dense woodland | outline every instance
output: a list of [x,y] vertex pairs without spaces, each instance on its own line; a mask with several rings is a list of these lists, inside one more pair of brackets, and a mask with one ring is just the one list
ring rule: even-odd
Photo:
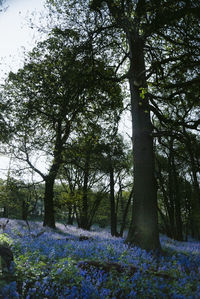
[[[25,220],[30,234],[29,221],[43,221],[43,226],[47,229],[57,229],[57,223],[76,226],[87,234],[95,227],[110,229],[111,236],[123,241],[124,246],[134,246],[152,252],[162,254],[166,248],[166,243],[160,239],[160,235],[175,241],[200,240],[200,138],[199,134],[200,118],[199,101],[200,87],[199,72],[200,42],[199,1],[195,0],[173,1],[121,0],[46,0],[47,26],[41,25],[40,31],[46,36],[31,51],[25,54],[23,67],[16,72],[10,72],[0,91],[1,100],[0,105],[1,151],[8,154],[20,163],[14,172],[9,169],[7,179],[0,181],[0,209],[1,217]],[[72,287],[64,298],[119,298],[147,298],[148,293],[125,293],[101,295],[71,295]],[[132,135],[127,141],[127,135],[119,132],[119,125],[127,113],[131,113],[132,121]],[[34,163],[36,157],[46,157],[47,168],[44,172]],[[41,181],[25,181],[24,174],[28,172],[39,176]],[[150,294],[149,298],[163,298],[170,290],[162,293]],[[181,293],[171,294],[169,298],[190,298]],[[27,289],[22,298],[36,298]],[[105,264],[91,264],[90,266],[104,268]],[[45,297],[61,296],[55,293]],[[191,298],[198,298],[198,291]]]

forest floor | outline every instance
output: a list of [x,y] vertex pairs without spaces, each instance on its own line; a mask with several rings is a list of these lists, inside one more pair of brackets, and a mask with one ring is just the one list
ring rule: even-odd
[[[162,247],[164,254],[160,255],[149,253],[136,247],[130,247],[124,243],[124,239],[112,237],[107,230],[98,229],[88,232],[69,225],[57,224],[57,230],[42,227],[42,222],[29,222],[29,228],[23,220],[11,220],[0,233],[0,244],[8,243],[14,255],[13,272],[8,278],[0,277],[0,298],[24,298],[28,299],[41,298],[72,298],[93,299],[100,298],[104,299],[109,298],[125,299],[130,298],[146,299],[151,298],[177,298],[181,299],[188,298],[200,299],[200,242],[195,241],[185,242],[175,241],[165,236],[160,237]],[[0,223],[6,223],[6,219],[1,218]]]

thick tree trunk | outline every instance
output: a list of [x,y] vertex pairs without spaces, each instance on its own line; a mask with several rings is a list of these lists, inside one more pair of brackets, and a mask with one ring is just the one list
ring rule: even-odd
[[44,217],[43,226],[47,226],[53,228],[55,228],[55,224],[54,205],[54,186],[55,180],[61,164],[62,164],[62,158],[63,146],[66,142],[70,132],[70,124],[69,126],[65,128],[65,132],[63,134],[62,129],[62,119],[58,120],[56,136],[55,147],[53,153],[53,162],[51,167],[50,168],[48,175],[44,177],[45,181],[45,185],[44,204]]
[[132,128],[133,132],[133,148],[134,170],[134,199],[132,221],[126,241],[129,243],[134,244],[146,250],[155,250],[160,248],[157,213],[157,192],[156,183],[154,175],[155,171],[154,167],[154,156],[152,132],[152,125],[150,119],[150,114],[147,94],[142,99],[139,92],[141,92],[140,87],[146,88],[145,76],[140,74],[145,74],[145,70],[143,48],[143,42],[137,33],[129,32],[128,37],[130,50],[131,62],[129,82],[130,86],[131,98]]
[[54,176],[52,177],[50,176],[46,178],[45,185],[44,204],[44,217],[43,226],[47,226],[51,228],[55,228],[55,224],[54,207],[54,201],[53,203],[54,193],[53,191],[55,178]]
[[6,206],[4,206],[3,216],[4,218],[8,218],[9,214],[8,216],[8,207]]

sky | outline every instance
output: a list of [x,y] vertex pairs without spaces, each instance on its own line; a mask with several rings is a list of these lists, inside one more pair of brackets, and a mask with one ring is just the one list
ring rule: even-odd
[[[21,66],[23,65],[23,61],[24,51],[32,49],[36,43],[36,40],[40,38],[40,36],[35,29],[30,28],[30,18],[33,18],[34,22],[39,22],[40,14],[44,9],[43,5],[44,1],[40,0],[6,0],[4,6],[6,9],[0,13],[0,82],[2,83],[4,78],[6,78],[6,75],[10,70],[15,71]],[[7,171],[10,159],[9,157],[5,157],[0,154],[0,178],[5,178],[7,175]]]
[[[40,33],[38,33],[37,29],[31,27],[30,19],[33,19],[34,24],[40,24],[40,21],[44,22],[44,19],[41,13],[45,14],[44,4],[45,0],[6,0],[4,7],[6,7],[6,10],[0,13],[0,83],[3,83],[3,81],[10,70],[17,71],[18,68],[23,66],[24,51],[30,50],[36,45],[36,41],[42,38]],[[10,158],[0,154],[0,178],[4,179],[7,177]],[[126,116],[120,125],[120,130],[123,131],[128,132],[128,135],[131,135],[130,116]],[[43,170],[45,167],[45,162],[40,161],[40,165]],[[13,166],[13,160],[11,164]]]
[[[30,28],[30,18],[34,19],[37,23],[39,19],[39,14],[43,9],[43,5],[44,1],[40,0],[6,0],[4,6],[6,6],[6,10],[0,13],[0,39],[1,43],[0,48],[0,56],[1,76],[2,79],[2,66],[3,69],[11,67],[15,69],[19,67],[23,56],[24,48],[29,50],[35,45],[35,40],[38,36],[36,30]],[[34,18],[33,13],[36,13]]]

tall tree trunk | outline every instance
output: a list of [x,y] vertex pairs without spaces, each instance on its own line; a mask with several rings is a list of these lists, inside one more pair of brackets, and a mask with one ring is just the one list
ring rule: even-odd
[[8,207],[6,206],[4,206],[3,216],[4,218],[8,218]]
[[66,142],[70,132],[70,123],[67,128],[66,126],[65,132],[62,132],[62,119],[58,120],[57,128],[55,145],[53,153],[53,162],[50,168],[48,175],[44,176],[45,182],[44,206],[44,217],[43,226],[47,226],[53,228],[55,228],[55,224],[54,205],[54,186],[55,180],[59,170],[60,166],[62,163],[62,157],[63,147]]
[[173,236],[173,231],[171,225],[171,212],[170,208],[169,197],[168,193],[165,188],[165,186],[166,184],[162,174],[162,170],[161,165],[159,159],[157,159],[157,167],[158,165],[157,175],[158,177],[160,190],[162,191],[163,197],[163,201],[166,213],[166,216],[162,214],[162,212],[159,208],[158,210],[160,214],[166,229],[166,233],[168,237],[172,238]]
[[67,224],[69,225],[73,225],[74,218],[73,205],[70,203],[68,206],[68,215]]
[[88,226],[88,188],[89,170],[90,156],[89,151],[86,155],[86,157],[84,169],[84,176],[83,189],[82,204],[81,215],[81,219],[80,228],[88,230],[89,229]]
[[[190,137],[188,136],[186,132],[184,132],[185,134],[186,140],[186,144],[188,151],[190,159],[191,169],[192,176],[193,180],[193,187],[194,193],[192,206],[193,210],[193,217],[192,221],[193,225],[193,233],[195,238],[200,239],[200,190],[198,178],[198,169],[195,162],[194,154],[192,149],[192,145]],[[195,225],[195,230],[194,228]]]
[[168,188],[169,206],[169,216],[171,229],[171,233],[172,233],[171,237],[175,239],[176,238],[175,219],[175,199],[174,194],[175,196],[174,188],[175,188],[174,184],[173,167],[173,142],[174,142],[173,138],[170,138],[169,145],[169,149],[168,168]]
[[174,191],[175,195],[174,197],[175,203],[174,208],[175,206],[175,214],[176,232],[176,237],[175,235],[176,240],[181,241],[183,241],[183,228],[181,214],[181,199],[180,195],[179,182],[178,175],[176,169],[175,161],[174,156],[174,150],[172,146],[172,167],[173,171],[174,187]]
[[129,43],[131,62],[129,80],[131,96],[132,132],[133,130],[133,148],[134,170],[134,200],[132,217],[132,221],[126,241],[147,250],[153,250],[160,249],[158,226],[157,205],[157,192],[156,183],[154,175],[155,171],[152,131],[152,126],[150,118],[150,114],[148,101],[148,97],[145,93],[143,100],[140,95],[141,87],[146,88],[145,75],[145,69],[143,49],[143,42],[140,38],[138,32],[127,32],[127,38]]
[[[111,219],[111,235],[113,236],[117,236],[117,226],[116,211],[115,202],[114,185],[114,171],[112,166],[111,164],[110,166],[110,203]],[[111,161],[110,160],[110,165],[111,163]]]
[[93,220],[98,210],[100,204],[103,197],[102,198],[101,192],[97,192],[99,193],[96,193],[96,198],[93,204],[91,209],[90,210],[89,216],[88,219],[88,225],[89,229],[90,229],[93,223]]
[[61,162],[60,157],[60,153],[54,160],[54,162],[50,169],[49,173],[45,178],[45,184],[44,203],[44,217],[43,226],[47,226],[51,228],[55,228],[54,201],[54,185],[57,174],[60,167]]
[[26,221],[29,213],[28,209],[28,205],[24,199],[22,202],[22,220]]
[[126,205],[122,218],[122,220],[119,236],[122,237],[123,237],[123,235],[126,225],[126,221],[128,213],[129,207],[131,203],[131,201],[133,194],[133,187],[131,191],[127,202]]
[[44,204],[44,217],[43,226],[47,226],[51,228],[55,228],[55,221],[54,208],[54,204],[53,200],[54,196],[53,188],[54,188],[55,177],[50,175],[46,178],[45,185]]
[[181,214],[181,199],[180,195],[179,184],[177,176],[177,173],[173,174],[176,176],[175,179],[176,188],[175,191],[176,194],[175,199],[175,208],[176,230],[176,239],[179,241],[183,241],[183,226]]

